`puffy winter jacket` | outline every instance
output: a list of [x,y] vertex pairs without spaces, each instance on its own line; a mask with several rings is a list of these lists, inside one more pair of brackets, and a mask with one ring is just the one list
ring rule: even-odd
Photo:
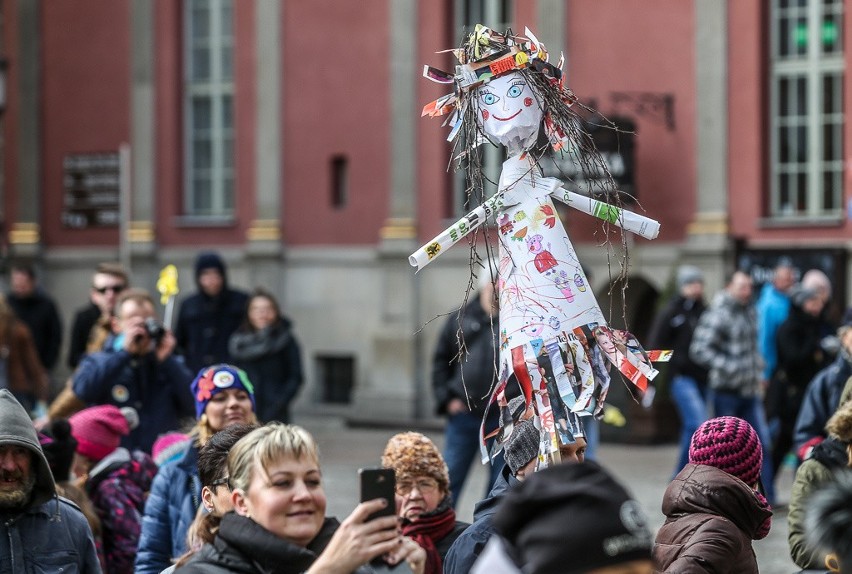
[[825,425],[840,403],[844,387],[852,376],[852,359],[847,352],[841,351],[833,363],[818,373],[807,387],[796,422],[793,439],[796,452],[806,443],[816,437],[825,437]]
[[136,574],[158,574],[172,564],[172,559],[181,556],[186,550],[186,539],[188,528],[195,517],[201,502],[201,486],[197,471],[198,448],[191,442],[181,459],[162,466],[154,479],[151,491],[145,506],[141,534],[136,561]]
[[819,569],[824,568],[826,553],[818,550],[808,543],[805,528],[805,516],[807,509],[809,496],[831,480],[835,471],[848,465],[848,457],[845,444],[838,440],[830,437],[815,447],[810,457],[801,464],[797,470],[791,491],[788,518],[788,541],[791,557],[798,566],[804,569]]
[[657,535],[654,547],[654,558],[658,571],[665,573],[706,572],[738,574],[759,573],[758,567],[752,545],[765,521],[771,518],[771,510],[762,506],[755,492],[742,481],[723,471],[711,466],[688,464],[669,485],[664,495],[662,509],[667,518]]
[[132,574],[134,570],[134,561],[140,535],[143,506],[157,468],[150,455],[137,450],[132,454],[123,448],[119,448],[102,460],[90,471],[86,485],[86,490],[101,521],[103,529],[104,554],[107,574]]

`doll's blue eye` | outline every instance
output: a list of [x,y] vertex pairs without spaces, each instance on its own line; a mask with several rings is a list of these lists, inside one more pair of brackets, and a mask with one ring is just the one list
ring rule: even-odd
[[486,92],[481,95],[482,102],[486,105],[492,105],[496,103],[500,98],[494,94],[490,92]]
[[508,97],[513,98],[517,98],[522,94],[525,83],[520,83],[511,86],[507,93]]

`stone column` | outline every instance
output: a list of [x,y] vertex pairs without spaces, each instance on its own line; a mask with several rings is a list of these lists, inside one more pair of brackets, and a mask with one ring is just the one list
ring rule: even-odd
[[255,16],[257,61],[256,74],[257,87],[255,158],[256,188],[255,193],[256,217],[251,223],[247,233],[247,247],[249,254],[267,255],[279,253],[281,237],[280,225],[281,199],[283,193],[282,180],[282,134],[281,115],[282,91],[281,86],[282,46],[281,3],[277,0],[255,0],[256,11]]
[[130,241],[130,254],[152,257],[156,251],[154,219],[155,209],[155,185],[156,165],[155,142],[155,91],[154,4],[147,0],[132,0],[130,10],[131,116],[130,144],[131,148],[131,209],[127,241]]
[[402,420],[422,417],[425,413],[425,384],[420,373],[422,351],[420,337],[416,334],[419,318],[419,299],[416,293],[418,281],[407,260],[408,255],[416,248],[417,238],[415,221],[417,181],[416,122],[418,118],[416,96],[416,83],[420,67],[417,61],[417,16],[418,6],[416,0],[394,0],[390,5],[390,85],[390,169],[389,216],[381,230],[378,250],[380,281],[383,293],[380,326],[373,336],[373,363],[366,380],[359,385],[355,398],[358,413],[373,417]]
[[19,82],[19,128],[17,140],[8,143],[18,148],[18,186],[14,193],[18,196],[17,213],[7,214],[10,246],[15,257],[34,257],[39,254],[41,243],[39,222],[41,202],[40,175],[41,165],[41,136],[40,113],[41,98],[40,73],[40,45],[41,41],[39,3],[28,0],[18,0],[16,6],[19,29],[18,60],[15,64]]
[[728,84],[727,53],[728,34],[727,25],[727,3],[715,0],[695,0],[695,50],[697,130],[696,147],[697,169],[697,213],[687,229],[687,239],[683,253],[684,260],[700,266],[705,272],[710,291],[724,283],[725,263],[732,253],[728,231],[728,173],[727,88]]

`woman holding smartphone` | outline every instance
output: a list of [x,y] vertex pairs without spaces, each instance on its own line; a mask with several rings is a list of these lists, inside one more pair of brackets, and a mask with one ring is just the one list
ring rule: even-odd
[[426,556],[417,543],[399,534],[396,517],[389,516],[366,520],[387,503],[380,499],[363,502],[341,523],[325,515],[326,505],[317,446],[312,436],[299,426],[271,423],[248,434],[235,444],[228,457],[228,470],[234,511],[224,515],[215,539],[200,550],[193,559],[175,571],[187,574],[218,574],[223,572],[294,574],[299,573],[358,574],[370,572],[364,565],[381,555],[390,565],[406,561],[415,573],[422,574]]

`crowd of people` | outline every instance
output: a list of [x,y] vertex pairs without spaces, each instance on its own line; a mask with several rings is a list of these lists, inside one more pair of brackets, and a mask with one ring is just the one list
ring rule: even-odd
[[[94,272],[90,304],[76,313],[68,361],[76,370],[49,406],[50,382],[34,332],[7,306],[0,305],[0,319],[30,350],[7,353],[7,384],[0,391],[0,556],[11,558],[0,572],[61,571],[128,573],[416,572],[423,573],[509,572],[622,574],[660,572],[758,572],[752,541],[766,537],[772,523],[773,477],[788,452],[801,455],[788,513],[791,558],[803,568],[840,568],[852,560],[848,533],[852,529],[852,320],[833,333],[823,312],[831,293],[818,285],[790,284],[788,316],[779,320],[779,291],[788,282],[781,271],[763,315],[772,315],[776,345],[773,370],[765,371],[762,315],[751,303],[751,277],[738,271],[709,306],[703,302],[703,275],[697,267],[683,266],[676,276],[678,294],[663,308],[650,335],[654,347],[674,349],[669,390],[684,420],[678,462],[661,504],[666,520],[655,539],[637,502],[607,470],[586,458],[586,441],[579,422],[574,442],[560,446],[559,456],[545,462],[539,454],[543,433],[534,401],[524,396],[510,397],[502,418],[486,414],[484,398],[494,377],[493,285],[486,280],[460,319],[448,322],[436,351],[434,377],[437,409],[450,416],[444,455],[424,433],[402,431],[386,442],[380,466],[394,471],[394,498],[362,500],[342,522],[328,515],[319,446],[308,431],[291,423],[290,405],[303,381],[299,345],[273,294],[260,289],[249,296],[227,285],[225,261],[213,253],[199,255],[195,269],[198,291],[183,303],[175,332],[160,323],[151,294],[130,285],[129,275],[116,264],[102,264]],[[491,420],[504,441],[501,457],[494,460],[486,496],[476,505],[471,524],[458,520],[454,508],[469,464],[479,449],[479,423]],[[20,360],[36,364],[35,375],[11,363]],[[460,327],[472,362],[462,362]],[[22,272],[18,282],[34,284],[35,274]]]
[[[704,277],[699,268],[683,265],[676,274],[677,293],[658,314],[650,336],[652,347],[673,349],[674,355],[669,371],[669,392],[681,418],[680,454],[674,470],[675,477],[664,500],[664,511],[682,515],[686,511],[669,498],[676,487],[680,497],[689,484],[685,479],[701,473],[691,467],[696,438],[710,416],[733,417],[747,421],[756,436],[747,449],[761,449],[750,460],[763,466],[756,474],[753,468],[747,477],[732,473],[751,486],[759,475],[758,500],[768,508],[779,507],[774,481],[786,460],[796,469],[787,518],[791,559],[800,567],[816,571],[838,561],[830,551],[846,553],[850,537],[839,537],[847,542],[826,544],[831,532],[807,527],[812,495],[827,488],[843,488],[844,474],[852,465],[852,358],[852,307],[843,314],[838,324],[831,312],[832,286],[825,274],[813,268],[797,279],[796,270],[790,261],[781,260],[754,303],[751,276],[739,270],[731,275],[724,289],[708,305],[704,304]],[[729,516],[740,528],[740,534],[753,532],[757,521],[748,526]],[[744,452],[744,443],[731,447],[731,455]],[[734,503],[734,495],[715,500]],[[694,492],[690,505],[702,498]],[[714,483],[715,492],[724,487]],[[817,538],[814,532],[826,533]]]

